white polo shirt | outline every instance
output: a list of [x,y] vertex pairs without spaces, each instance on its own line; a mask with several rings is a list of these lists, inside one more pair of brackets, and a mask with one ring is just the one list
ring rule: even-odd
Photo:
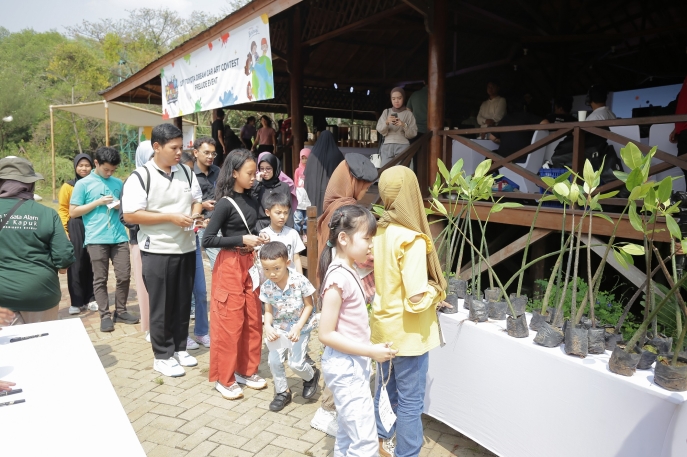
[[[124,185],[122,199],[122,210],[125,215],[141,210],[159,213],[192,215],[192,204],[202,202],[202,191],[193,171],[184,165],[173,165],[169,175],[157,166],[154,160],[135,170],[139,177],[132,173]],[[193,230],[186,230],[170,222],[160,223],[161,224],[139,225],[138,239],[139,247],[143,251],[159,254],[181,254],[196,251],[195,234]],[[149,178],[150,187],[146,193]]]

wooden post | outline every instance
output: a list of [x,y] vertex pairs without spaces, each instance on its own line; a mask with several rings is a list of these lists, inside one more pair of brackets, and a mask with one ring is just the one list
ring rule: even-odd
[[305,139],[305,133],[303,130],[303,64],[302,60],[301,25],[301,14],[300,9],[297,5],[293,10],[291,26],[291,44],[289,60],[290,80],[290,111],[292,135],[292,153],[291,168],[290,166],[287,173],[293,176],[294,170],[298,165],[300,161],[300,152],[303,147]]
[[54,129],[54,122],[53,107],[51,104],[49,108],[50,118],[51,147],[51,156],[52,178],[52,197],[53,203],[57,201],[56,196],[56,156],[55,152]]
[[184,130],[182,129],[183,125],[183,120],[182,116],[180,116],[175,118],[174,119],[174,125],[181,130]]
[[[428,110],[427,114],[428,130],[432,132],[429,148],[429,182],[433,182],[433,178],[438,171],[437,160],[441,157],[442,147],[442,138],[436,134],[443,129],[444,117],[445,73],[445,58],[446,26],[447,4],[446,0],[434,0],[434,8],[432,32],[429,37],[428,82]],[[422,161],[422,156],[417,158]]]
[[573,150],[572,169],[581,176],[584,164],[585,158],[584,149],[585,151],[585,132],[579,127],[575,127],[573,130]]
[[109,146],[110,145],[109,140],[110,135],[109,124],[109,106],[107,101],[104,102],[105,114],[105,146]]
[[319,261],[318,255],[317,224],[317,207],[311,206],[306,209],[307,219],[307,253],[308,267],[307,276],[311,284],[318,286],[317,275],[317,265]]

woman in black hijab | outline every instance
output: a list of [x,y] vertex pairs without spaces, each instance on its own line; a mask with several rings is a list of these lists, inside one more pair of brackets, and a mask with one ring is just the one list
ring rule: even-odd
[[85,231],[82,217],[74,218],[69,217],[69,205],[74,186],[77,181],[89,175],[93,167],[93,162],[89,154],[78,154],[74,159],[75,178],[63,184],[58,195],[58,213],[67,234],[73,246],[76,260],[68,269],[68,287],[71,303],[69,314],[80,314],[91,302],[96,311],[97,307],[93,291],[93,273],[89,253],[84,247]]
[[[265,213],[265,199],[273,193],[282,193],[288,197],[291,202],[291,191],[288,184],[280,180],[281,168],[279,159],[272,154],[263,152],[258,159],[258,178],[253,189],[253,197],[260,203],[261,207],[256,225],[258,231],[270,225],[270,219]],[[288,218],[285,225],[293,228],[294,224],[293,215],[295,208],[291,208]]]
[[320,135],[317,141],[313,147],[306,166],[304,187],[312,205],[317,207],[318,217],[323,213],[323,205],[325,192],[331,176],[334,171],[340,163],[344,160],[344,156],[338,148],[331,132],[325,129]]

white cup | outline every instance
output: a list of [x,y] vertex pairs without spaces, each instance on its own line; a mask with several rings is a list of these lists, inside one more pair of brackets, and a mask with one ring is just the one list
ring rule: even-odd
[[587,111],[585,110],[581,110],[579,111],[578,112],[578,121],[580,121],[581,122],[586,120],[587,115]]

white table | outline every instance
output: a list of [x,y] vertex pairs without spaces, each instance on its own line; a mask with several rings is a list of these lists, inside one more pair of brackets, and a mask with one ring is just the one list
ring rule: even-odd
[[[145,453],[115,392],[80,319],[67,319],[56,321],[3,328],[0,332],[0,379],[12,381],[24,392],[0,398],[0,402],[25,398],[25,403],[0,408],[0,456],[111,456],[144,457]],[[8,343],[11,337],[48,333],[48,336],[12,343]]]
[[459,313],[440,317],[447,345],[430,351],[425,413],[445,423],[498,455],[506,457],[581,457],[683,457],[687,456],[687,394],[667,391],[653,384],[653,370],[639,371],[629,378],[613,374],[607,368],[610,351],[603,355],[591,355],[584,359],[567,356],[562,347],[551,349],[539,346],[532,342],[535,333],[530,331],[530,338],[518,339],[510,337],[505,333],[505,321],[493,321],[477,324],[466,320],[467,312],[462,306]]

